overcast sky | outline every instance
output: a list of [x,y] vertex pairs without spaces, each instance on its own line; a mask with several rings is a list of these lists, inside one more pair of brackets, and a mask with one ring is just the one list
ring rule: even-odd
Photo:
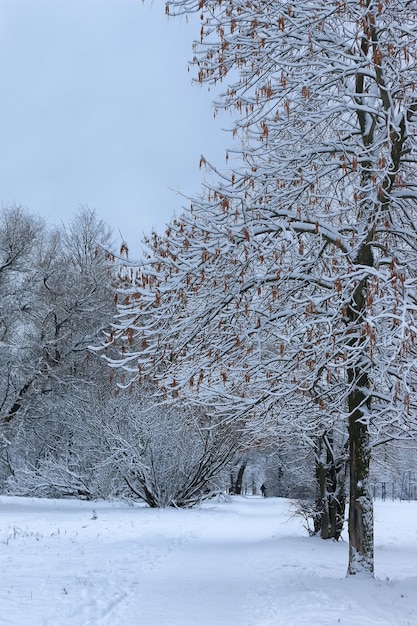
[[141,236],[153,227],[161,231],[174,212],[179,213],[186,201],[170,189],[177,189],[186,194],[199,193],[202,177],[198,168],[200,153],[221,167],[229,138],[218,120],[214,121],[211,104],[212,96],[206,89],[191,85],[192,73],[187,73],[187,61],[192,57],[191,46],[199,31],[198,22],[187,24],[184,19],[165,18],[163,0],[146,0],[145,5],[139,0],[0,0],[0,201],[3,206],[12,204],[23,205],[52,222],[67,221],[80,205],[90,205],[117,232],[119,228],[133,250],[138,249]]

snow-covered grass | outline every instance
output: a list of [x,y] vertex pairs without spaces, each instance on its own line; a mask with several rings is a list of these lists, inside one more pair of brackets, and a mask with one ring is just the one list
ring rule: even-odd
[[303,625],[396,626],[417,624],[417,502],[376,502],[376,580],[346,576],[347,541],[336,543],[308,537],[299,518],[292,518],[287,500],[235,497],[232,502],[209,503],[196,510],[157,510],[118,503],[46,500],[0,497],[0,626],[88,626],[292,626]]

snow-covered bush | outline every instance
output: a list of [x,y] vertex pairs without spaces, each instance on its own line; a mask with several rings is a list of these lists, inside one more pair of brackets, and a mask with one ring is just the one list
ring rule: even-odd
[[239,441],[235,430],[219,423],[215,419],[204,414],[198,409],[183,406],[179,403],[159,404],[146,398],[138,402],[130,402],[130,406],[126,406],[126,401],[116,407],[116,418],[106,424],[104,433],[110,453],[109,461],[118,473],[122,476],[132,495],[144,501],[151,507],[187,507],[196,505],[201,501],[224,489],[226,480],[226,470],[233,456]]

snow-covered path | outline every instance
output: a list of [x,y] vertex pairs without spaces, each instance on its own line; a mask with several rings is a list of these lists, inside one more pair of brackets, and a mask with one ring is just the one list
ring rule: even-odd
[[232,503],[212,503],[192,511],[154,510],[117,503],[91,503],[74,501],[38,500],[0,497],[0,563],[2,578],[0,589],[0,626],[267,626],[308,625],[403,626],[417,624],[417,503],[376,503],[377,580],[346,579],[347,544],[321,541],[307,536],[300,520],[291,518],[287,500],[236,497]]

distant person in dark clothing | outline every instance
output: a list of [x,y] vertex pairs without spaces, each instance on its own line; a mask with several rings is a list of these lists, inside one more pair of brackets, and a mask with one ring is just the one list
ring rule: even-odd
[[267,489],[265,484],[262,484],[260,490],[261,488],[262,497],[265,498],[267,497]]

